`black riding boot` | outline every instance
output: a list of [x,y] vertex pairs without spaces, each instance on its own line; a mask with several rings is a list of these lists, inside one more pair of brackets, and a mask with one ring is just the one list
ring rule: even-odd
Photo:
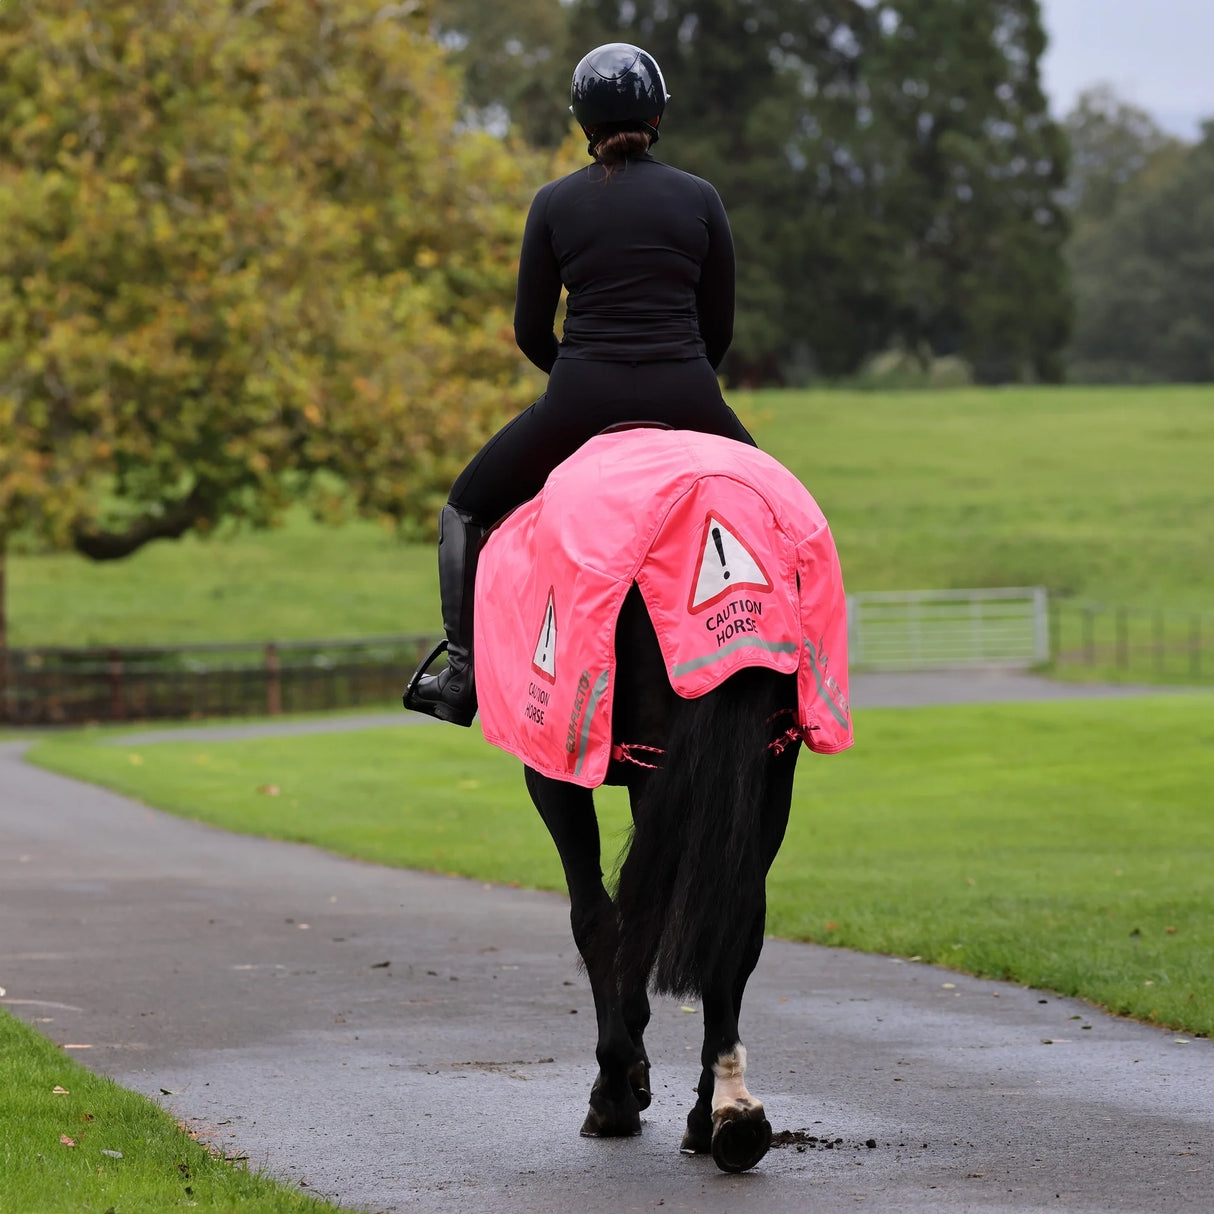
[[[475,579],[479,546],[485,532],[480,523],[448,503],[441,512],[439,524],[439,578],[444,630],[447,638],[418,667],[403,697],[405,707],[466,727],[471,725],[477,708],[472,659]],[[445,648],[447,655],[447,667],[435,676],[424,672]]]

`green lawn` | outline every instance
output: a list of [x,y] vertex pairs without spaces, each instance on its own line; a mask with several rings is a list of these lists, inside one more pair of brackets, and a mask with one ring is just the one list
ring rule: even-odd
[[[1079,996],[1116,1011],[1193,1032],[1214,1032],[1214,766],[1214,696],[1203,694],[1002,706],[859,711],[856,749],[838,757],[803,756],[790,830],[769,882],[771,932],[782,936],[909,956]],[[557,856],[525,794],[519,765],[470,732],[423,726],[356,733],[227,742],[100,746],[98,731],[62,734],[39,743],[31,757],[48,767],[107,785],[157,806],[231,829],[303,841],[380,862],[543,888],[562,888]],[[602,790],[604,831],[615,847],[622,839],[628,813],[620,790]]]
[[[729,396],[760,442],[796,472],[819,500],[833,525],[849,590],[954,588],[1044,584],[1052,590],[1111,603],[1211,611],[1214,597],[1214,387],[965,389],[928,392],[777,391]],[[362,522],[326,530],[298,516],[276,532],[156,543],[121,562],[96,566],[70,554],[11,557],[10,617],[13,645],[339,637],[437,630],[435,557],[428,545],[404,545],[376,524]]]
[[761,417],[755,436],[800,477],[821,504],[836,535],[848,590],[1044,585],[1058,592],[1121,604],[1214,610],[1214,386],[1130,388],[1019,388],[873,394],[768,392],[738,402]]
[[10,628],[12,645],[171,644],[182,642],[348,638],[438,631],[435,553],[425,545],[402,543],[380,525],[363,521],[336,528],[321,527],[297,512],[280,529],[203,538],[191,534],[176,542],[155,542],[124,560],[94,564],[70,553],[10,556]]
[[239,1209],[244,1214],[336,1214],[338,1207],[310,1198],[249,1171],[243,1162],[228,1162],[185,1135],[168,1115],[151,1102],[80,1066],[58,1047],[7,1014],[0,1011],[0,1209],[6,1214],[76,1214],[80,1211],[146,1214],[187,1207],[201,1214],[222,1214]]

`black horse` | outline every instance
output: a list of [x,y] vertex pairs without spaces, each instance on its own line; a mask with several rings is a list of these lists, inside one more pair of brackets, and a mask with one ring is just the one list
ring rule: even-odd
[[686,701],[674,693],[642,598],[634,585],[617,621],[613,758],[606,781],[628,787],[634,831],[613,899],[604,884],[592,791],[527,769],[527,788],[558,848],[570,893],[572,932],[588,972],[596,1006],[598,1071],[582,1133],[588,1136],[620,1136],[640,1133],[640,1115],[652,1098],[644,1036],[650,1013],[647,991],[701,999],[705,1030],[697,1101],[689,1114],[681,1149],[712,1154],[720,1169],[734,1173],[754,1166],[768,1150],[772,1133],[762,1105],[745,1087],[746,1054],[737,1028],[744,990],[762,950],[766,914],[765,879],[786,830],[799,745],[792,730],[797,701],[796,675],[744,668],[708,694]]

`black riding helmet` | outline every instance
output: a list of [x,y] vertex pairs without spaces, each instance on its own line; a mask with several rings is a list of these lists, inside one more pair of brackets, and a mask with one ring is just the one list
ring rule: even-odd
[[660,68],[652,56],[635,45],[617,42],[602,45],[589,52],[578,64],[573,73],[570,110],[586,134],[591,149],[606,135],[622,129],[645,129],[655,143],[658,138],[658,125],[668,97]]

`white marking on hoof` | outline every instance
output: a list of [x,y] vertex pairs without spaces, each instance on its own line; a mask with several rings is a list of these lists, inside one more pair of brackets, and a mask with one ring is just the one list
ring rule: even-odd
[[744,1082],[747,1054],[745,1047],[738,1042],[732,1050],[719,1056],[713,1067],[715,1081],[711,1107],[714,1118],[725,1108],[739,1110],[761,1109],[761,1105],[751,1097]]

